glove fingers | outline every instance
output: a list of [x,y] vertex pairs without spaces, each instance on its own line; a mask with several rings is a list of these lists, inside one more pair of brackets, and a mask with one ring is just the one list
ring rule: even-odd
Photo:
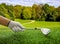
[[17,26],[12,28],[14,29],[13,30],[14,32],[23,31],[22,29]]
[[14,27],[12,28],[14,32],[17,32],[18,30],[18,28],[16,27]]
[[19,27],[16,28],[20,31],[24,31],[24,29],[22,29]]
[[19,31],[23,31],[25,29],[23,25],[18,22],[10,21],[9,25],[7,26],[9,27],[15,32]]
[[20,29],[17,25],[17,29],[20,31],[21,31],[21,27]]
[[18,23],[17,22],[18,25],[16,26],[18,26],[22,29],[24,29],[24,26],[22,24]]

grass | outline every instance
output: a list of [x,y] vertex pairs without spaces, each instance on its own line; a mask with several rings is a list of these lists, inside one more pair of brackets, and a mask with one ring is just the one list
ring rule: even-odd
[[37,21],[36,21],[30,24],[24,25],[25,24],[23,23],[30,22],[30,20],[25,20],[27,21],[23,20],[16,19],[16,21],[18,21],[23,24],[24,26],[29,28],[32,27],[32,28],[35,27],[46,27],[51,29],[51,34],[50,32],[47,36],[43,35],[41,31],[39,30],[26,30],[23,32],[15,32],[17,33],[14,32],[10,29],[8,27],[0,26],[0,44],[60,44],[60,22],[49,22],[39,21],[41,22]]
[[23,23],[27,23],[32,21],[30,20],[22,20],[16,19],[16,21],[20,21],[18,22],[22,23],[22,25],[25,25],[24,26],[29,28],[32,27],[32,28],[37,27],[44,28],[42,27],[47,28],[58,27],[60,27],[60,22],[50,22],[40,21],[36,21],[30,24],[25,24]]

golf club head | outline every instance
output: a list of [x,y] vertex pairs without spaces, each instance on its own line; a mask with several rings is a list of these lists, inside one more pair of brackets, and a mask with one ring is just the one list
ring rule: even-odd
[[40,28],[41,32],[45,35],[48,35],[50,33],[50,29],[46,28]]

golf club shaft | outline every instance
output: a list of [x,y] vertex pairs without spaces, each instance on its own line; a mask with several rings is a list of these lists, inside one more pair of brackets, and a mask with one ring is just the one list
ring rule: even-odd
[[33,29],[37,30],[40,30],[40,28],[24,28],[30,30],[35,30]]

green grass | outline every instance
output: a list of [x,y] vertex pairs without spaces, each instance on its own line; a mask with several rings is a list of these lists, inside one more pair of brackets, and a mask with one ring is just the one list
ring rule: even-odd
[[24,24],[24,23],[29,22],[31,21],[29,20],[24,21],[26,20],[22,20],[16,19],[16,21],[18,21],[23,24],[24,26],[29,28],[32,27],[32,28],[35,27],[46,27],[51,29],[51,34],[50,32],[47,36],[43,35],[41,31],[39,30],[26,30],[23,32],[15,32],[17,33],[14,32],[10,29],[8,27],[0,26],[0,44],[60,44],[60,22],[46,22],[42,21],[38,22],[40,21],[36,21],[33,23],[25,25]]
[[16,21],[20,21],[18,22],[22,23],[22,25],[25,25],[24,26],[29,28],[32,27],[32,28],[37,27],[44,28],[42,27],[47,28],[49,28],[52,27],[50,28],[55,27],[60,27],[60,22],[50,22],[40,21],[36,21],[30,24],[25,24],[23,23],[27,23],[32,21],[30,20],[22,20],[16,19]]

